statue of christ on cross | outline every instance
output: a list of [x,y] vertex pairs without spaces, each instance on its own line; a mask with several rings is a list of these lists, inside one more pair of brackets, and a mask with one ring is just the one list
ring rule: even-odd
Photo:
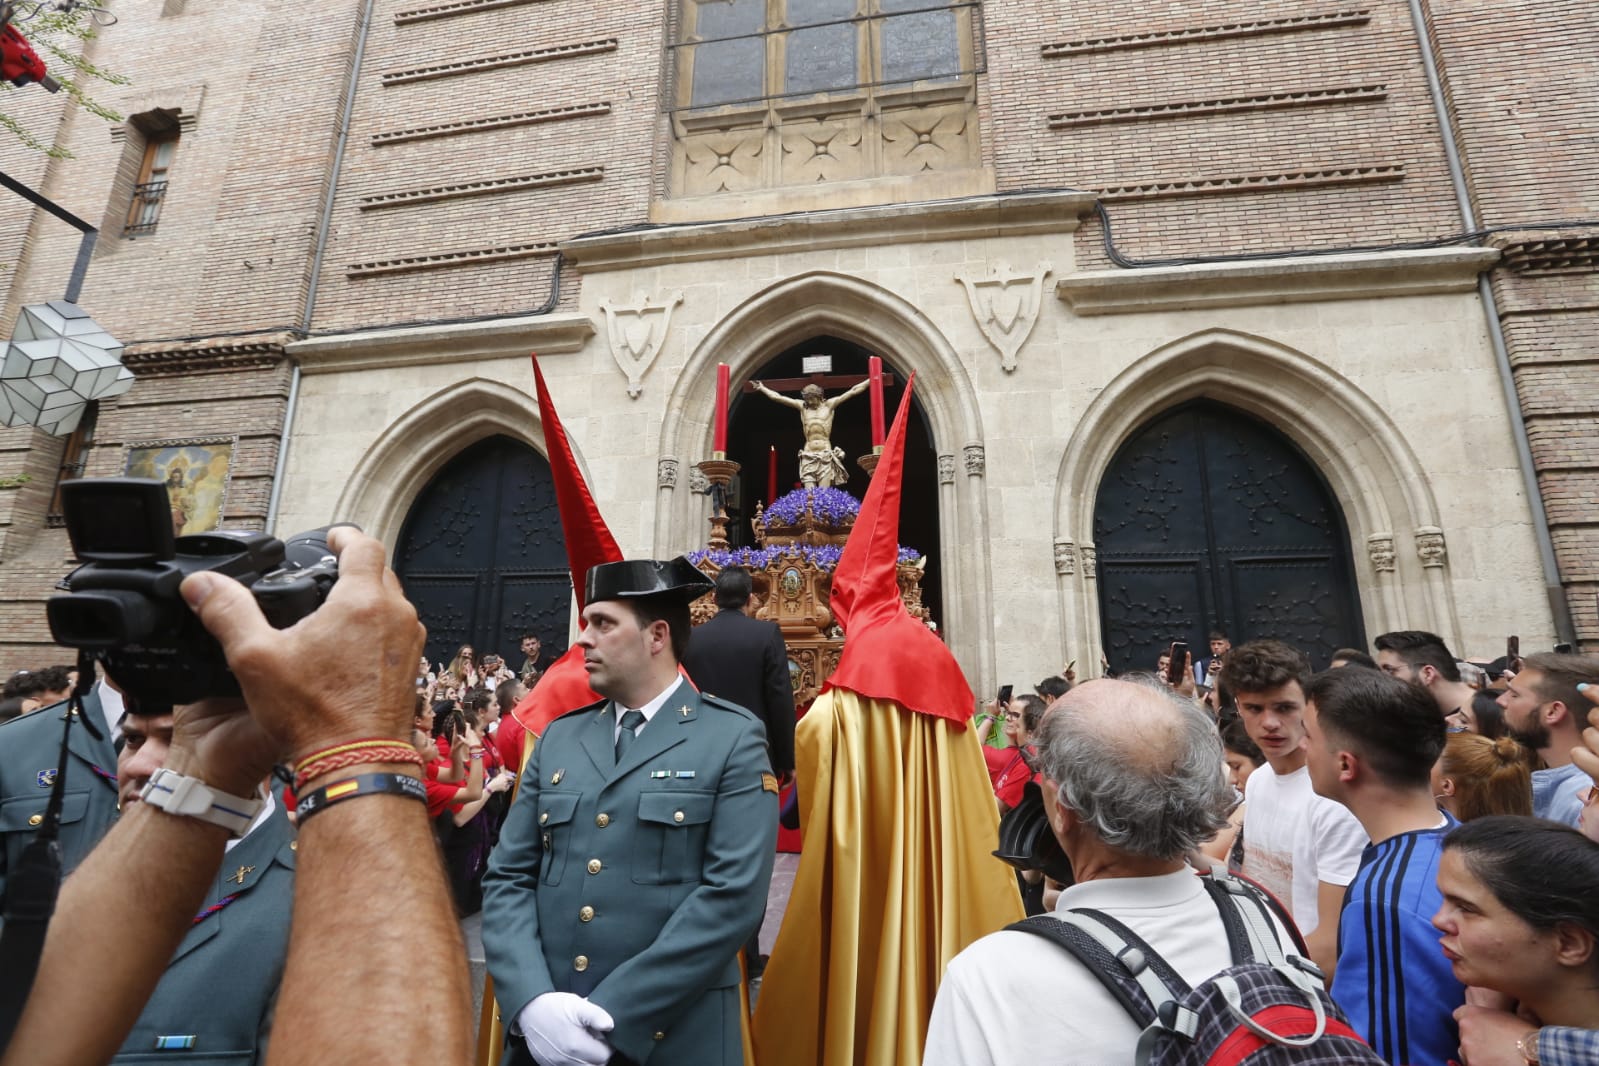
[[821,386],[815,382],[804,385],[799,400],[776,392],[758,380],[750,382],[754,390],[774,401],[799,410],[806,442],[798,454],[801,483],[807,488],[841,486],[847,483],[848,477],[843,450],[831,444],[831,433],[836,409],[842,403],[866,390],[870,383],[868,379],[862,379],[843,393],[830,399],[826,398]]

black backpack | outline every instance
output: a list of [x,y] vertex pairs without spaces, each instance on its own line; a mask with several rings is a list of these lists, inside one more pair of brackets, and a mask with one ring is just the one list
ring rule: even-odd
[[1295,945],[1287,948],[1279,941],[1266,895],[1253,885],[1217,869],[1201,877],[1222,918],[1234,964],[1192,989],[1160,955],[1135,933],[1108,914],[1087,908],[1026,919],[1007,928],[1039,935],[1064,947],[1095,975],[1142,1029],[1134,1061],[1139,1066],[1223,1066],[1227,1064],[1270,1064],[1274,1066],[1355,1066],[1384,1062],[1348,1024],[1347,1018],[1327,994],[1320,969]]

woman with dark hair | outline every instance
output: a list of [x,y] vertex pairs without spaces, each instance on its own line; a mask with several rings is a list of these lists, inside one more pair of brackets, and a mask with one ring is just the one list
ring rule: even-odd
[[1532,815],[1531,764],[1528,751],[1509,736],[1493,739],[1471,732],[1451,733],[1432,775],[1433,796],[1440,806],[1462,823],[1488,815]]
[[1245,786],[1249,777],[1266,762],[1264,754],[1249,736],[1241,719],[1234,715],[1225,717],[1219,727],[1229,782],[1237,793],[1240,802],[1229,817],[1229,824],[1199,850],[1209,860],[1226,861],[1231,871],[1237,872],[1243,863],[1244,843],[1242,831],[1245,808],[1243,800]]
[[1012,699],[1004,710],[1004,735],[1013,747],[997,751],[1002,760],[993,778],[994,790],[1003,812],[1016,806],[1021,800],[1027,782],[1033,779],[1035,769],[1031,761],[1031,739],[1043,716],[1045,705],[1041,698],[1032,694],[1022,694]]
[[1486,692],[1477,692],[1470,701],[1446,716],[1446,722],[1451,733],[1476,733],[1491,739],[1497,739],[1506,735],[1506,728],[1503,709],[1493,694]]
[[[487,750],[474,725],[477,710],[466,711],[458,700],[435,703],[432,735],[441,757],[429,766],[429,815],[440,843],[458,913],[463,918],[481,909],[481,879],[491,842],[489,826],[480,813],[492,797],[514,783],[510,776],[487,772]],[[463,784],[441,784],[449,777]],[[441,773],[433,775],[435,766]]]
[[1568,826],[1532,817],[1486,816],[1456,828],[1446,837],[1437,880],[1444,902],[1432,922],[1443,935],[1439,945],[1462,984],[1501,993],[1504,1011],[1469,1005],[1455,1012],[1461,1023],[1462,1059],[1467,1062],[1502,1061],[1513,1048],[1528,1063],[1587,1062],[1562,1055],[1565,1048],[1599,1039],[1599,1034],[1570,1030],[1599,1030],[1599,853],[1599,845]]

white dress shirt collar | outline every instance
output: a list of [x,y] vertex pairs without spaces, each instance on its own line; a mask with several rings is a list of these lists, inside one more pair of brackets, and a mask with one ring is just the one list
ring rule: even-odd
[[[683,677],[680,672],[669,685],[659,694],[643,706],[637,709],[644,715],[646,725],[683,684]],[[629,710],[613,700],[612,703],[616,713],[616,722],[613,728],[613,742],[621,733],[620,719]]]

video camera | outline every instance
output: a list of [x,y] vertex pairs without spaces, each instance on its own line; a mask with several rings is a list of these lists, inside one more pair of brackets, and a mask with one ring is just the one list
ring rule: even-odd
[[328,526],[281,540],[260,532],[222,531],[176,536],[165,482],[144,478],[98,478],[70,480],[61,485],[63,514],[74,553],[84,563],[57,585],[68,594],[53,596],[47,603],[48,624],[57,643],[91,652],[127,696],[147,706],[187,704],[208,697],[228,697],[242,694],[220,646],[181,599],[178,586],[188,574],[208,570],[232,577],[250,589],[268,622],[281,630],[313,612],[325,600],[338,576],[337,562],[327,546]]

